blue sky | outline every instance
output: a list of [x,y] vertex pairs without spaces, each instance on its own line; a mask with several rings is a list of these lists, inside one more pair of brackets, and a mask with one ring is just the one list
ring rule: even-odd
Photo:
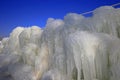
[[68,13],[82,13],[93,10],[99,6],[110,5],[120,2],[120,0],[0,0],[0,35],[4,36],[8,36],[9,34],[12,30],[13,29],[18,26],[23,26],[27,27],[29,26],[36,25],[42,27],[44,27],[48,18],[50,18],[50,17],[63,19],[64,16]]

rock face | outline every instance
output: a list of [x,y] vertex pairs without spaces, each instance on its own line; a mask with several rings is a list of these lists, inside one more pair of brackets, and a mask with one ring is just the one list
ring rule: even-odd
[[8,38],[3,38],[0,42],[0,80],[119,80],[120,78],[120,24],[120,9],[118,8],[116,9],[112,7],[108,6],[104,6],[99,8],[95,10],[92,17],[85,17],[79,14],[74,13],[70,13],[65,16],[64,20],[49,18],[47,22],[46,27],[42,29],[36,26],[28,27],[29,28],[19,27],[15,28],[12,32]]

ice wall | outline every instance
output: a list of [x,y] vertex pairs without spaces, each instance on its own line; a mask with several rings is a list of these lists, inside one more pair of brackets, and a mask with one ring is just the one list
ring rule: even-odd
[[120,24],[120,9],[118,8],[114,8],[110,6],[105,6],[98,8],[93,12],[93,16],[89,17],[85,17],[79,14],[74,13],[70,13],[65,16],[64,19],[65,20],[49,18],[47,22],[46,26],[44,29],[40,29],[42,28],[36,26],[28,27],[18,27],[14,29],[8,38],[3,38],[3,39],[0,43],[0,80],[54,80],[119,80],[120,78]]

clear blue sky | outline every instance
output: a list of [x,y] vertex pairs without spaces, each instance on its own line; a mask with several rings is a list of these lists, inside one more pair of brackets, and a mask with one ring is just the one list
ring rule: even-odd
[[83,13],[88,11],[93,10],[98,7],[100,6],[107,5],[111,5],[120,2],[120,0],[0,0],[0,35],[4,36],[9,35],[9,34],[12,30],[13,29],[17,26],[26,26],[38,25],[36,26],[44,27],[46,23],[46,20],[50,17],[63,19],[63,17],[68,13],[72,13],[70,12],[77,13]]

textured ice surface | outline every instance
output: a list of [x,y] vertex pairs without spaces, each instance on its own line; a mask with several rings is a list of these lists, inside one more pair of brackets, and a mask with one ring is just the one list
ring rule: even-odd
[[36,26],[28,27],[18,27],[13,30],[8,38],[3,38],[0,42],[0,80],[119,80],[120,78],[120,24],[120,9],[118,8],[114,8],[110,6],[104,6],[94,10],[93,15],[92,17],[85,17],[79,14],[74,13],[70,13],[65,16],[64,19],[65,20],[49,18],[47,22],[46,27],[42,29]]

